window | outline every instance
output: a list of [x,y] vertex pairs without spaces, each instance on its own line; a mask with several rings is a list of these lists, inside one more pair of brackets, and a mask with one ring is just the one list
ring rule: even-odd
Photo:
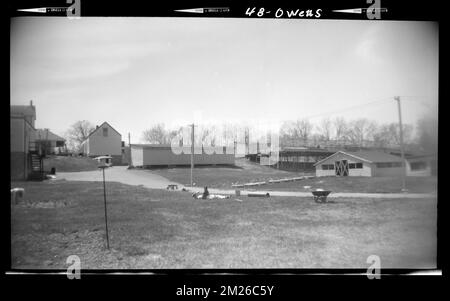
[[106,137],[108,136],[108,128],[104,127],[106,128],[103,128],[103,136]]
[[363,167],[363,164],[361,163],[356,163],[355,166],[355,168],[360,169],[364,168]]
[[427,168],[427,163],[423,161],[418,161],[420,162],[411,162],[410,164],[411,170],[423,170]]
[[334,170],[334,165],[332,164],[323,164],[322,166],[322,170]]
[[354,163],[349,163],[349,169],[355,169],[356,168],[356,164]]
[[376,167],[379,168],[385,168],[390,167],[390,163],[380,162],[381,163],[376,163]]
[[381,168],[386,168],[401,167],[402,165],[402,163],[400,162],[379,162],[381,163],[376,163],[376,167]]

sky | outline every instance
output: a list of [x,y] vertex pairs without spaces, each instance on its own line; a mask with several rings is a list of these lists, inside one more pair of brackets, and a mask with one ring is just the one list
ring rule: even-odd
[[62,136],[72,124],[81,119],[99,125],[106,121],[122,134],[123,141],[131,133],[131,143],[142,142],[142,132],[157,123],[163,122],[169,127],[196,122],[220,124],[226,122],[264,123],[307,118],[314,123],[319,123],[321,119],[340,116],[347,119],[366,118],[382,123],[398,121],[397,105],[393,96],[401,96],[403,123],[414,124],[425,113],[437,114],[438,96],[438,25],[433,22],[257,19],[189,18],[123,18],[101,17],[73,20],[63,17],[18,17],[11,20],[11,46],[10,69],[11,105],[26,105],[32,99],[37,111],[36,128],[47,128]]

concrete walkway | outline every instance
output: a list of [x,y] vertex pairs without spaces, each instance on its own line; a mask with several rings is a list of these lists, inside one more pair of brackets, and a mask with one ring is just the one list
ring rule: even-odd
[[[203,192],[203,187],[186,187],[181,184],[173,182],[161,176],[155,174],[148,170],[133,169],[129,169],[125,166],[114,166],[105,170],[105,175],[106,181],[111,181],[131,185],[142,185],[147,188],[154,189],[166,189],[168,184],[176,184],[180,190],[184,188],[190,192]],[[437,194],[411,193],[332,193],[327,197],[332,198],[393,198],[435,198]],[[96,171],[76,172],[63,172],[57,173],[57,179],[64,179],[70,181],[102,181],[102,173],[100,169]],[[268,193],[272,196],[307,197],[312,197],[312,192],[304,192],[286,191],[240,190],[241,196],[246,196],[250,193],[254,193],[263,194]],[[235,195],[235,190],[231,189],[222,189],[208,188],[209,192],[215,194]]]
[[[391,198],[435,198],[437,194],[413,193],[335,193],[331,192],[327,198]],[[313,197],[311,192],[280,191],[265,191],[261,190],[255,191],[244,190],[240,190],[240,195],[246,196],[250,193],[264,194],[268,193],[272,196],[304,197]],[[234,195],[236,190],[224,190],[220,189],[208,188],[208,192],[215,194],[221,194]],[[185,187],[188,191],[195,192],[203,192],[203,187]]]
[[[161,176],[157,175],[145,170],[127,169],[127,166],[114,166],[105,170],[105,177],[106,181],[117,182],[130,185],[142,185],[145,187],[153,189],[166,189],[167,185],[172,183],[176,184]],[[100,169],[95,171],[71,172],[58,172],[56,176],[59,179],[64,179],[70,181],[103,181],[102,171]]]

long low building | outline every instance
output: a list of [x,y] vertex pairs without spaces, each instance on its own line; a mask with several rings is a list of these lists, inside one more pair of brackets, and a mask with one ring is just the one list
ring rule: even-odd
[[[171,145],[143,144],[131,144],[130,147],[131,161],[130,165],[134,167],[141,167],[145,168],[167,166],[176,166],[191,165],[191,154],[187,151],[191,149],[186,146],[186,153],[177,154],[177,153],[173,151]],[[235,165],[235,158],[234,151],[230,153],[221,148],[219,152],[214,152],[214,149],[206,149],[202,147],[201,150],[194,152],[194,165]]]

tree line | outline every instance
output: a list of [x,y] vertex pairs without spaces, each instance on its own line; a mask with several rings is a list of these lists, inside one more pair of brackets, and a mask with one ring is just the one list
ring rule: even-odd
[[[364,147],[374,147],[378,148],[399,147],[400,143],[399,123],[380,123],[364,118],[348,120],[341,117],[332,118],[325,118],[315,123],[307,119],[300,119],[283,122],[278,132],[280,146],[338,147],[348,145]],[[437,152],[437,117],[429,114],[419,119],[415,125],[409,124],[403,124],[403,141],[406,146],[411,146],[426,152],[433,153]],[[250,132],[251,125],[227,123],[221,124],[197,125],[195,129],[195,141],[209,145],[229,145],[240,139],[245,139],[245,134]],[[183,144],[183,139],[190,141],[190,127],[167,128],[163,122],[151,126],[143,131],[141,139],[144,143],[159,144],[170,144],[175,137]],[[67,146],[73,152],[81,152],[81,144],[96,127],[90,122],[83,120],[74,123],[66,132]],[[267,133],[263,133],[256,139],[263,138]]]

